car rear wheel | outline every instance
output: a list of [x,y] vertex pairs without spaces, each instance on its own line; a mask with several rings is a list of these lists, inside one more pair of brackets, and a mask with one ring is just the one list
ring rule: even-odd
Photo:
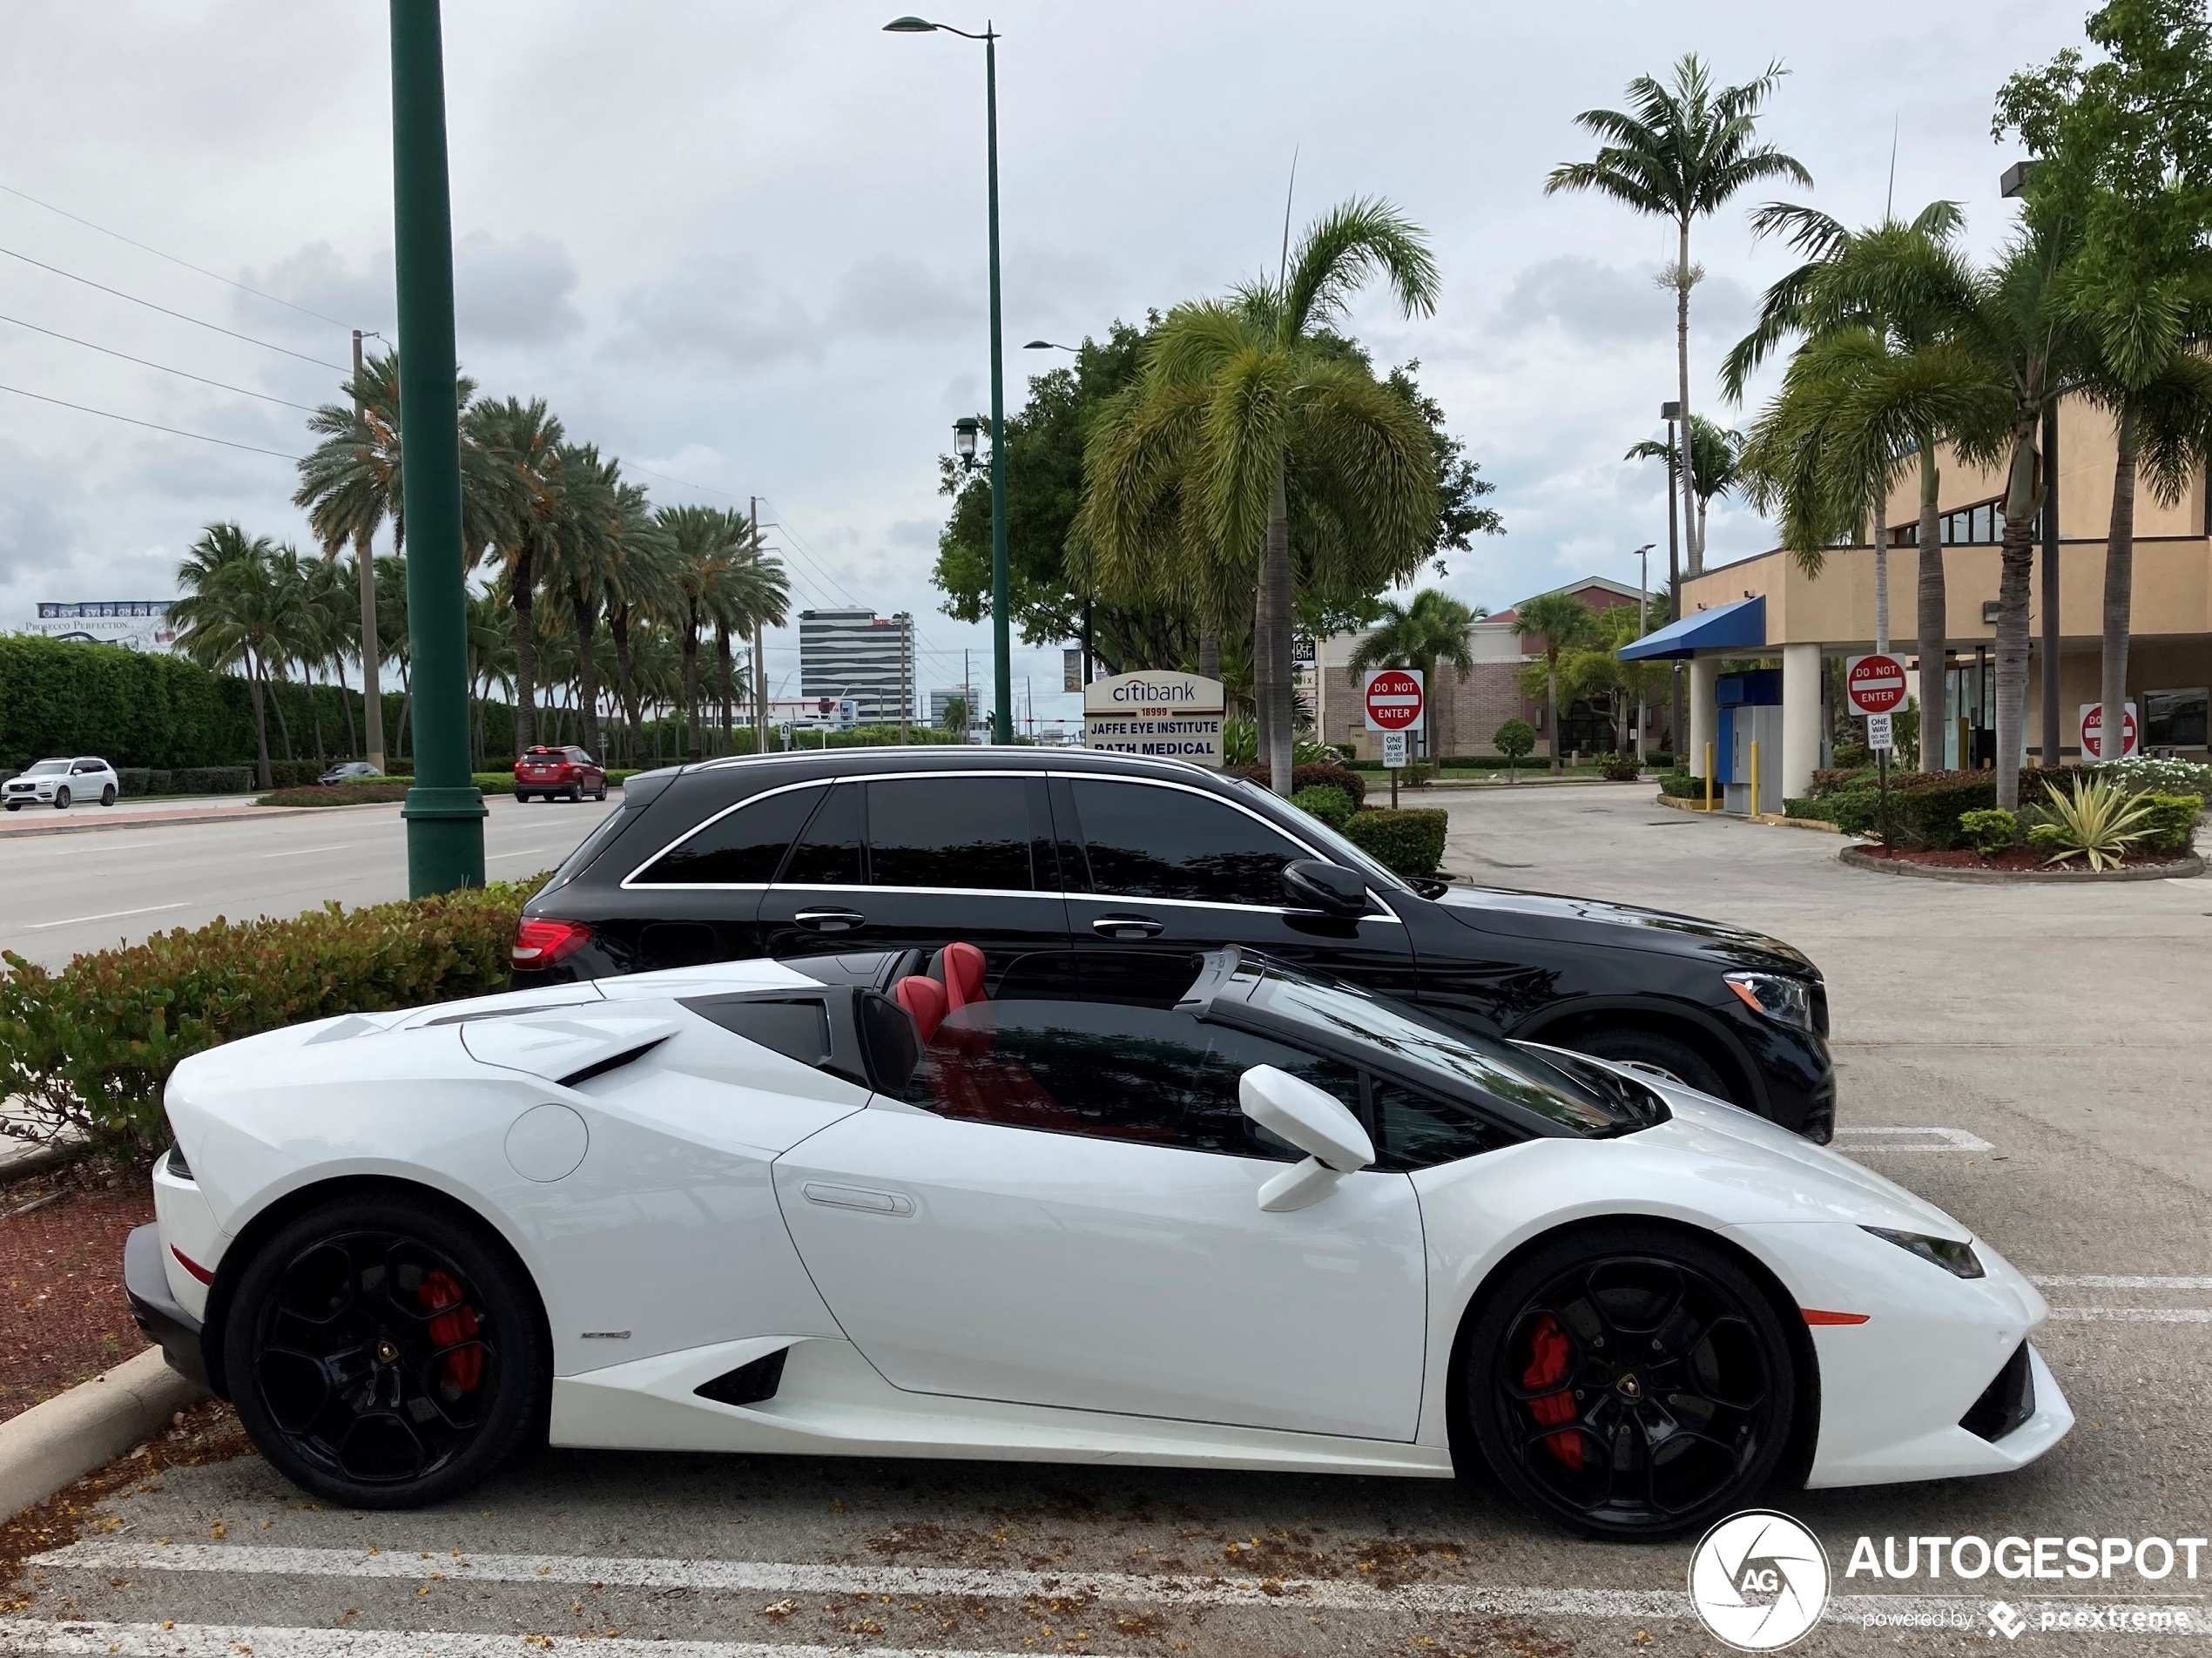
[[514,798],[519,802],[527,802],[530,797],[527,792],[518,789],[515,792]]
[[240,1279],[226,1325],[224,1358],[239,1418],[259,1451],[287,1478],[315,1496],[362,1508],[404,1508],[442,1500],[481,1482],[517,1449],[544,1415],[551,1360],[541,1313],[528,1279],[510,1255],[472,1226],[431,1203],[365,1196],[319,1208],[287,1226],[262,1247]]
[[1688,1043],[1645,1026],[1588,1026],[1559,1045],[1606,1060],[1657,1070],[1670,1081],[1749,1109],[1756,1109],[1752,1102],[1737,1098],[1717,1068]]
[[117,790],[115,785],[108,785],[104,787],[100,799],[100,804],[104,806],[112,806],[117,798]]
[[581,803],[583,797],[581,783],[573,783],[570,786],[566,797],[570,804]]
[[1458,1373],[1465,1421],[1494,1475],[1520,1500],[1586,1536],[1659,1540],[1695,1531],[1751,1502],[1777,1469],[1791,1436],[1796,1395],[1796,1364],[1779,1317],[1759,1285],[1725,1251],[1688,1235],[1625,1223],[1587,1229],[1541,1246],[1510,1267],[1467,1327]]
[[64,785],[57,789],[53,800],[54,807],[58,810],[66,810],[71,803],[71,796],[70,789]]

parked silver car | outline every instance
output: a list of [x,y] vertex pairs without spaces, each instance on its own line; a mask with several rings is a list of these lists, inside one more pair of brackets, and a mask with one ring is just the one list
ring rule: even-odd
[[0,786],[0,799],[10,812],[30,805],[46,805],[66,810],[74,801],[96,799],[103,806],[112,806],[119,794],[119,778],[108,761],[96,757],[42,759]]

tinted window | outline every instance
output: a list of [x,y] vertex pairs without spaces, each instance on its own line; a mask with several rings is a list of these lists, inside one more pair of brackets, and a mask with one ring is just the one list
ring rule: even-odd
[[1421,1169],[1476,1156],[1527,1137],[1486,1119],[1463,1105],[1437,1098],[1384,1077],[1371,1078],[1371,1100],[1379,1156],[1378,1167],[1400,1171]]
[[818,785],[761,797],[711,823],[662,856],[634,879],[642,883],[765,884],[772,880],[787,849],[826,790]]
[[832,788],[792,850],[779,879],[783,885],[857,886],[863,884],[861,795],[858,784],[842,783]]
[[968,1007],[947,1017],[926,1048],[907,1092],[908,1100],[949,1116],[1022,1128],[1292,1162],[1303,1155],[1243,1116],[1238,1100],[1238,1079],[1251,1064],[1275,1063],[1328,1089],[1358,1109],[1358,1077],[1351,1069],[1271,1042],[1169,1011],[1076,1002],[1002,1001]]
[[1033,827],[1029,806],[1030,784],[1015,777],[948,777],[872,781],[867,785],[872,883],[875,886],[1028,891],[1038,886],[1032,871]]
[[1077,778],[1071,785],[1088,856],[1091,890],[1096,893],[1281,907],[1287,902],[1279,880],[1285,864],[1310,855],[1290,839],[1227,802],[1177,788]]
[[820,1000],[767,1001],[705,998],[685,1000],[682,1004],[728,1031],[809,1066],[819,1065],[830,1056],[830,1044],[826,1010]]

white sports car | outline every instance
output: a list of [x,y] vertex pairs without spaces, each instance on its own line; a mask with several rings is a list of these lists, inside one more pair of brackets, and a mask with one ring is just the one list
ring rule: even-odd
[[1660,1536],[1703,1526],[1777,1480],[1835,1486],[2007,1471],[2040,1456],[2069,1430],[2072,1412],[2029,1339],[2047,1309],[2020,1273],[1947,1216],[1850,1161],[1666,1078],[1565,1052],[1473,1039],[1400,1004],[1247,954],[1024,957],[984,996],[981,953],[957,943],[941,952],[727,963],[315,1023],[228,1043],[180,1065],[165,1096],[177,1146],[156,1164],[157,1223],[132,1237],[125,1272],[136,1311],[176,1365],[228,1396],[264,1455],[310,1493],[363,1507],[426,1504],[470,1486],[534,1435],[557,1446],[1112,1462],[1444,1477],[1486,1468],[1533,1508],[1596,1536]]

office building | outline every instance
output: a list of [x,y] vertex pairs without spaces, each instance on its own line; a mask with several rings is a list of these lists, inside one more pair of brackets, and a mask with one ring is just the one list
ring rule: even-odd
[[802,610],[799,616],[801,693],[803,697],[851,698],[857,705],[858,719],[866,724],[896,722],[912,707],[914,675],[912,618],[903,614],[886,619],[866,609]]

